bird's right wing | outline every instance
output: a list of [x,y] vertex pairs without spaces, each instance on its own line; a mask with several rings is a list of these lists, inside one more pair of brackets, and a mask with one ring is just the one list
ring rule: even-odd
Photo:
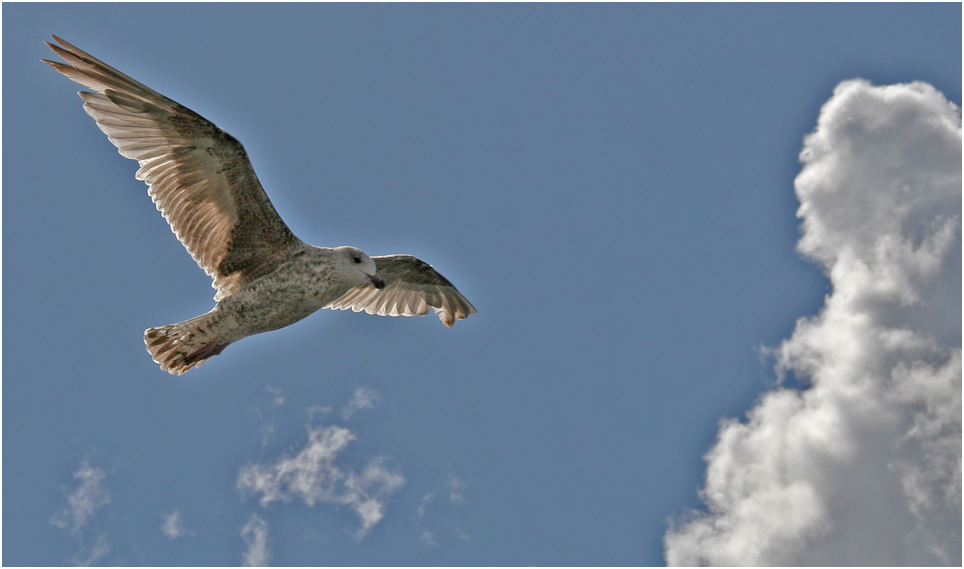
[[407,255],[373,256],[378,274],[385,282],[385,287],[380,290],[368,283],[354,287],[341,297],[329,304],[324,308],[359,311],[385,316],[402,316],[425,315],[432,307],[446,327],[451,327],[455,321],[476,313],[476,309],[451,283],[430,265],[413,256]]
[[242,285],[271,272],[296,248],[303,245],[280,218],[261,185],[241,144],[235,139],[202,116],[156,92],[54,35],[60,45],[46,44],[67,63],[42,60],[60,73],[97,92],[80,91],[84,108],[123,156],[138,161],[140,167],[135,176],[148,184],[150,196],[179,239],[201,268],[212,277],[218,300],[230,295]]

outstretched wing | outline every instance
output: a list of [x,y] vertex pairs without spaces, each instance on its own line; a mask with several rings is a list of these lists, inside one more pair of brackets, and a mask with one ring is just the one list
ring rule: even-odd
[[302,246],[274,209],[259,181],[242,146],[238,141],[202,116],[154,91],[54,35],[60,46],[47,42],[48,46],[67,63],[42,60],[72,80],[97,92],[80,91],[84,108],[123,156],[138,161],[137,178],[148,183],[150,196],[181,242],[199,265],[212,278],[218,300],[230,295],[242,285],[275,270],[292,249]]
[[430,307],[434,309],[443,323],[449,328],[457,321],[477,312],[471,303],[445,278],[430,265],[413,256],[407,255],[372,256],[376,264],[377,273],[385,282],[385,287],[380,290],[367,283],[353,288],[325,308],[359,311],[385,316],[410,316],[427,314]]

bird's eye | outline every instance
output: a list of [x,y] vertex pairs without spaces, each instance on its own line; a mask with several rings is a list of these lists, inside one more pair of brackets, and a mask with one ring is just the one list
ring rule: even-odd
[[361,264],[362,261],[360,257],[356,256],[352,258],[356,264]]

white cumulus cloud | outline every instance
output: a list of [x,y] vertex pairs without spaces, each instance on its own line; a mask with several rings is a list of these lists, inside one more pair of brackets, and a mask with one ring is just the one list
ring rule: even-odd
[[930,85],[918,83],[876,87],[860,79],[841,83],[821,111],[816,130],[805,139],[801,172],[795,182],[804,227],[799,252],[823,266],[833,286],[818,316],[799,320],[792,336],[773,351],[779,374],[792,373],[809,384],[805,389],[780,388],[765,394],[744,421],[724,421],[715,446],[708,454],[705,487],[700,494],[707,508],[673,524],[664,539],[667,563],[674,565],[961,565],[961,182],[961,111]]
[[336,426],[326,427],[309,427],[307,445],[294,456],[284,457],[272,464],[256,464],[245,466],[240,471],[237,486],[244,493],[261,494],[260,502],[264,507],[275,501],[287,502],[299,497],[308,506],[325,503],[348,506],[359,516],[362,526],[356,535],[359,540],[385,516],[387,498],[403,486],[405,481],[402,475],[386,467],[383,458],[372,459],[360,473],[337,466],[336,460],[340,454],[355,437],[348,429]]
[[249,567],[263,567],[268,565],[271,559],[269,526],[267,522],[256,514],[252,513],[249,520],[241,530],[241,535],[246,543],[246,549],[242,553],[242,566]]

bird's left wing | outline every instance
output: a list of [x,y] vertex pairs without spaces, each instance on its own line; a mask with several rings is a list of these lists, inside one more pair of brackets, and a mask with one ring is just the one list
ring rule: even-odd
[[372,256],[376,264],[377,273],[385,282],[385,287],[380,290],[368,283],[354,287],[341,297],[329,304],[324,308],[359,311],[385,316],[410,316],[427,314],[430,308],[435,310],[443,324],[450,327],[457,321],[477,312],[471,303],[445,278],[430,265],[413,256],[407,255]]
[[60,45],[46,44],[66,62],[41,60],[69,78],[95,91],[79,93],[85,103],[84,108],[123,156],[137,160],[140,166],[135,176],[149,184],[149,194],[179,239],[201,268],[213,278],[213,286],[218,289],[216,300],[229,296],[244,284],[273,271],[303,244],[290,230],[275,210],[259,181],[242,146],[237,140],[203,117],[120,72],[54,35]]

